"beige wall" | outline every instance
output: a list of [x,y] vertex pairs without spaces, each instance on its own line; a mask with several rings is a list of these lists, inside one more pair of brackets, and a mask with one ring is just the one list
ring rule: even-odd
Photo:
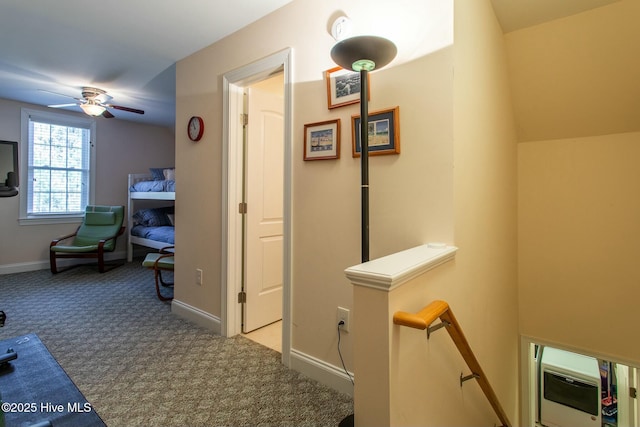
[[507,65],[507,55],[502,34],[489,0],[455,0],[454,155],[455,243],[460,249],[456,257],[455,289],[443,288],[443,294],[450,294],[447,299],[500,401],[513,424],[518,422],[517,374],[518,332],[517,263],[517,209],[516,130],[512,108]]
[[640,131],[640,85],[636,84],[640,72],[640,56],[636,54],[638,41],[640,37],[640,3],[636,0],[622,0],[606,6],[554,21],[506,34],[505,38],[509,54],[509,72],[512,83],[514,107],[518,121],[518,135],[520,141],[533,141]]
[[640,199],[640,172],[637,162],[640,155],[640,132],[527,143],[519,146],[520,277],[521,333],[530,337],[558,343],[600,355],[611,355],[612,359],[640,364],[640,344],[626,333],[637,323],[637,303],[640,296],[637,242],[640,238]]
[[[452,206],[453,190],[452,157],[452,66],[451,49],[447,48],[413,61],[372,74],[372,110],[399,105],[400,109],[400,124],[401,154],[397,156],[378,156],[370,158],[370,254],[373,259],[431,241],[453,242]],[[358,114],[357,106],[342,114],[344,144],[341,159],[337,165],[298,162],[295,169],[294,232],[295,239],[294,290],[300,297],[295,299],[293,306],[295,348],[312,350],[312,354],[339,365],[335,349],[335,312],[337,306],[352,308],[352,288],[344,277],[343,269],[361,262],[360,241],[360,177],[359,160],[351,157],[351,131],[350,114]],[[345,335],[346,355],[351,353],[351,336]],[[319,348],[317,340],[319,334],[325,336],[327,341]],[[310,96],[302,88],[300,96]],[[310,116],[299,125],[314,119]],[[429,95],[416,97],[416,93]]]
[[[445,46],[452,44],[451,7],[442,7],[442,2],[425,2],[414,0],[399,4],[359,1],[347,3],[336,1],[324,2],[296,1],[252,25],[178,63],[177,68],[177,128],[193,114],[202,115],[207,127],[203,139],[197,144],[189,143],[181,132],[177,134],[177,166],[182,183],[178,195],[176,244],[184,249],[178,252],[176,299],[215,316],[220,316],[221,196],[222,74],[289,47],[293,48],[293,303],[292,320],[293,348],[336,366],[340,365],[336,347],[335,315],[337,306],[352,308],[352,290],[343,272],[346,267],[360,262],[360,238],[359,161],[351,157],[351,115],[359,113],[358,105],[328,111],[323,71],[335,66],[329,54],[334,42],[327,29],[336,11],[342,10],[353,19],[357,31],[380,29],[398,44],[400,54],[391,66],[371,74],[371,111],[399,106],[402,154],[398,156],[381,156],[371,159],[371,256],[376,257],[432,240],[451,241],[453,237],[452,210],[452,180],[451,53]],[[342,147],[340,160],[303,162],[303,124],[326,120],[339,117],[342,122]],[[351,336],[345,335],[342,345],[348,368],[351,362]],[[192,270],[203,267],[206,282],[201,286],[193,284]],[[181,221],[198,226],[180,228]]]
[[[380,29],[399,45],[399,56],[389,67],[371,74],[371,111],[400,105],[401,155],[371,158],[371,258],[375,258],[433,240],[461,246],[454,280],[435,284],[432,290],[405,309],[419,308],[435,297],[449,300],[506,408],[515,420],[517,409],[516,177],[515,134],[509,100],[503,38],[488,1],[456,1],[456,43],[453,47],[453,2],[432,1],[376,2],[315,2],[298,0],[250,26],[178,63],[177,70],[177,128],[195,113],[204,117],[207,128],[203,140],[193,145],[178,131],[176,159],[182,185],[178,194],[177,236],[178,260],[176,299],[217,317],[221,314],[220,291],[222,74],[289,47],[293,47],[293,277],[292,348],[338,367],[335,312],[337,305],[353,309],[351,286],[344,277],[344,268],[360,263],[358,160],[351,158],[351,115],[359,113],[358,105],[327,111],[323,71],[334,66],[328,54],[334,42],[326,30],[337,10],[343,10],[359,26]],[[342,147],[340,160],[308,162],[302,160],[303,124],[334,118],[342,119]],[[353,337],[346,333],[341,344],[347,367],[351,368]],[[201,287],[193,284],[193,269],[203,268],[207,279]],[[449,347],[442,351],[454,357]],[[180,227],[181,222],[197,226]],[[459,371],[450,381],[457,382]]]
[[[143,125],[116,119],[97,119],[96,134],[96,193],[95,202],[99,204],[118,204],[127,205],[127,174],[132,173],[146,173],[149,167],[162,167],[174,164],[174,137],[172,129]],[[8,272],[30,269],[48,268],[48,246],[52,238],[74,231],[78,224],[36,225],[19,225],[18,221],[21,192],[18,197],[0,198],[0,236],[0,268]],[[48,110],[43,107],[0,99],[0,139],[20,141],[21,117],[21,108]],[[117,251],[124,251],[126,239],[119,239]],[[81,114],[69,112],[56,111],[62,114]],[[26,183],[20,182],[22,188]]]
[[633,0],[622,1],[560,20],[510,33],[505,36],[509,55],[509,67],[519,125],[520,144],[518,149],[520,330],[522,334],[536,340],[555,343],[589,353],[609,355],[612,359],[638,365],[640,350],[639,342],[624,335],[625,325],[634,325],[639,278],[635,245],[640,233],[638,191],[639,182],[637,162],[640,146],[640,86],[636,83],[640,70],[640,59],[635,54],[640,36],[640,3]]
[[[460,374],[469,375],[469,370],[449,335],[444,329],[434,332],[427,341],[425,331],[392,324],[390,320],[397,311],[416,312],[434,300],[452,301],[460,310],[451,309],[457,316],[468,311],[470,303],[461,301],[458,295],[461,288],[459,279],[461,272],[455,260],[444,263],[390,291],[355,285],[354,299],[357,316],[355,341],[356,347],[355,421],[357,426],[385,425],[396,426],[459,426],[498,425],[498,419],[476,382],[470,381],[460,388]],[[511,382],[518,381],[513,371],[499,370],[493,374],[486,373],[493,385],[504,376]],[[498,391],[502,404],[512,404],[508,389]],[[472,347],[477,347],[477,341],[486,330],[469,337]],[[486,353],[478,356],[483,366],[492,365],[492,360],[484,360]],[[513,353],[516,346],[502,347],[503,352]],[[515,420],[515,408],[508,408],[510,419]],[[465,335],[469,329],[468,325],[462,325]],[[507,387],[517,387],[512,383]],[[387,261],[391,266],[395,262]]]
[[[506,52],[503,36],[489,1],[457,0],[455,4],[454,47],[446,51],[447,65],[453,67],[451,124],[453,133],[453,168],[438,171],[438,179],[450,173],[453,178],[453,244],[460,247],[455,259],[388,293],[356,286],[355,299],[358,321],[355,411],[356,425],[457,425],[461,426],[498,424],[498,418],[476,383],[472,380],[460,388],[459,377],[471,373],[445,330],[434,333],[427,342],[424,332],[390,324],[389,320],[395,311],[417,312],[433,300],[444,300],[448,302],[509,419],[514,426],[519,424],[518,374],[518,343],[516,146],[517,142],[508,81]],[[375,372],[381,371],[388,365],[389,378],[376,379]],[[433,75],[442,86],[448,83],[444,75]],[[439,113],[449,114],[444,107]]]

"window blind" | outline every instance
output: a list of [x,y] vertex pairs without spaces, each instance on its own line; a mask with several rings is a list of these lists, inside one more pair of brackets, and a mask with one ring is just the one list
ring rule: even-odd
[[71,121],[65,122],[35,115],[29,115],[28,202],[27,210],[29,215],[67,214],[82,213],[89,200],[91,156],[91,135],[90,124]]

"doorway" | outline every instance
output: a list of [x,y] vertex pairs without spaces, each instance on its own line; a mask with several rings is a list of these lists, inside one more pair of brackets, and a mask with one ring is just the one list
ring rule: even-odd
[[244,322],[243,305],[243,285],[245,278],[244,258],[245,252],[244,217],[242,213],[244,201],[244,153],[243,140],[244,128],[243,123],[246,89],[280,74],[283,90],[282,102],[283,108],[283,142],[282,150],[278,155],[281,161],[282,225],[281,249],[277,251],[282,261],[271,259],[270,264],[276,263],[281,265],[281,339],[282,361],[286,366],[290,365],[290,340],[291,250],[291,237],[292,211],[291,207],[292,165],[292,137],[291,48],[277,53],[223,75],[223,165],[222,169],[223,181],[222,280],[221,333],[226,336],[233,336],[242,333],[242,326]]
[[599,427],[639,427],[639,408],[635,393],[638,387],[638,371],[636,367],[593,355],[587,355],[553,345],[548,345],[523,339],[522,348],[523,361],[522,412],[523,425],[527,425],[548,427],[581,425]]
[[281,329],[282,303],[283,181],[284,137],[283,73],[277,70],[269,77],[245,88],[245,117],[243,121],[244,159],[244,182],[243,233],[244,237],[242,295],[242,332],[245,336],[273,349],[280,349],[280,342],[275,343],[263,338],[272,337],[277,330]]

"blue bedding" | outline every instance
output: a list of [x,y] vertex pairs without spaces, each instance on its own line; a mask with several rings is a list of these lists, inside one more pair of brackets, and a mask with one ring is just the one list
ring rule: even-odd
[[167,226],[151,227],[140,225],[135,225],[131,230],[132,235],[156,241],[174,244],[174,232],[175,230],[173,226]]
[[134,184],[130,186],[130,191],[135,192],[175,192],[175,180],[154,180],[150,181],[141,181]]

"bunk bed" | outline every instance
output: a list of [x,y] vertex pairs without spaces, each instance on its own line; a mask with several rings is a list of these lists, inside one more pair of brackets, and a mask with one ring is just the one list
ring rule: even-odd
[[175,178],[173,169],[152,169],[150,174],[129,174],[128,181],[128,221],[127,258],[130,263],[133,257],[133,244],[155,249],[161,249],[174,244],[174,236],[173,213],[175,198]]

